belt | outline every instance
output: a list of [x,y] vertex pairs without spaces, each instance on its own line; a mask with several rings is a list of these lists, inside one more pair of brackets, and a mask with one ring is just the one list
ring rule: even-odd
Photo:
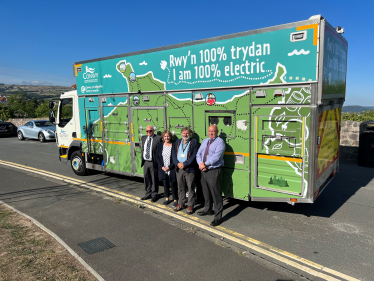
[[153,160],[148,160],[144,159],[144,161],[151,162],[153,162]]
[[220,166],[219,167],[208,169],[207,170],[209,171],[223,168],[224,167]]

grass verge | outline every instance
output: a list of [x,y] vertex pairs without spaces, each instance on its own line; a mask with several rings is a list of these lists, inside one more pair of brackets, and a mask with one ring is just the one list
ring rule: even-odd
[[0,204],[0,281],[13,280],[76,280],[83,281],[96,280],[96,278],[87,270],[62,246],[52,237],[35,225],[29,220]]

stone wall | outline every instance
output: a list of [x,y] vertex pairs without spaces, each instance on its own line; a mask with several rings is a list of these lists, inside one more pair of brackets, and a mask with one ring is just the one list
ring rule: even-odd
[[361,122],[353,121],[342,121],[341,123],[340,146],[340,157],[341,159],[352,160],[357,160],[358,158],[359,135],[359,130]]
[[7,122],[11,122],[17,129],[18,127],[23,125],[29,121],[36,120],[43,120],[40,118],[17,118],[13,119],[8,119]]

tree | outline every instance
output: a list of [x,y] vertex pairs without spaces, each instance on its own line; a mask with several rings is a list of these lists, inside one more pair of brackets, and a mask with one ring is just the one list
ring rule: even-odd
[[268,184],[273,184],[273,180],[271,176],[270,178],[270,182],[269,180]]
[[37,118],[38,117],[45,117],[49,116],[49,111],[50,111],[49,107],[49,103],[48,101],[44,101],[40,103],[38,107],[37,106],[35,113]]
[[4,104],[0,104],[0,119],[4,121],[7,121],[8,119],[13,117],[13,113],[9,106]]
[[278,185],[278,180],[275,174],[273,178],[273,183],[274,185]]
[[33,98],[33,99],[26,101],[25,108],[25,112],[27,117],[30,118],[35,118],[36,116],[36,109],[38,104],[36,99]]
[[285,181],[281,176],[278,182],[278,186],[283,187],[287,186],[286,185],[286,182]]
[[341,116],[342,121],[358,121],[358,122],[374,120],[374,111],[372,110],[367,110],[369,111],[364,111],[360,113],[352,112],[346,113],[342,113]]
[[12,111],[13,111],[14,117],[25,117],[26,113],[25,108],[26,110],[26,102],[27,100],[26,93],[21,91],[20,93],[10,95],[8,99],[8,104]]

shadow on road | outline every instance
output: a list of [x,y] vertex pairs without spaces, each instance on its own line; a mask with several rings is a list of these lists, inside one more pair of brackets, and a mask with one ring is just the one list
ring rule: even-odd
[[68,186],[59,185],[57,186],[47,187],[30,189],[20,190],[22,191],[6,192],[0,193],[0,200],[7,203],[19,202],[24,201],[37,199],[54,197],[56,198],[64,196],[76,196],[79,192],[79,190],[77,194],[77,190],[72,188]]

